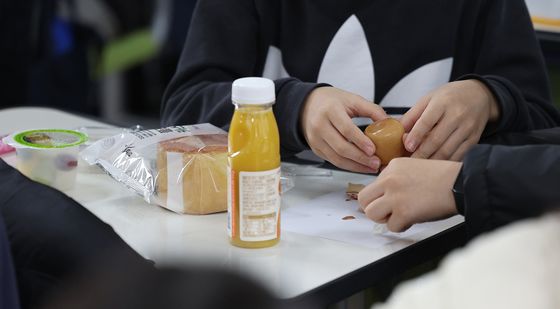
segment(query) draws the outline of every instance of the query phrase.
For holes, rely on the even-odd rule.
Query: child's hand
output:
[[[485,85],[476,80],[467,80],[449,83],[437,89],[424,97],[402,117],[401,122],[408,133],[404,141],[405,148],[412,153],[411,158],[425,158],[460,161],[471,147],[479,142],[482,132],[489,122],[497,121],[499,113],[498,105],[493,95]]]
[[[357,95],[332,87],[321,87],[312,91],[306,101],[300,119],[301,127],[305,138],[311,149],[319,156],[340,168],[356,172],[375,173],[379,169],[380,161],[375,155],[375,145],[352,121],[351,117],[369,117],[375,121],[388,117],[381,107]]]
[[[358,196],[358,200],[367,217],[378,223],[386,223],[389,230],[395,232],[402,232],[415,223],[437,220],[457,214],[455,203],[452,193],[452,187],[461,168],[461,163],[449,161],[427,160],[404,158],[397,158],[392,160],[375,181],[361,190]]]

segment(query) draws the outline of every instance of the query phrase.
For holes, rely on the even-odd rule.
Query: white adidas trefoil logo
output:
[[[360,95],[368,100],[373,101],[375,94],[375,68],[365,33],[361,24],[356,16],[352,15],[347,19],[334,36],[324,56],[318,76],[317,82],[327,83],[344,90]],[[410,73],[392,87],[379,104],[384,107],[411,107],[424,95],[449,81],[454,59],[450,57],[424,65]],[[275,46],[270,45],[263,72],[263,77],[274,79],[290,77],[283,64],[281,51]],[[371,119],[363,118],[357,118],[353,121],[358,125],[363,125],[371,123]]]

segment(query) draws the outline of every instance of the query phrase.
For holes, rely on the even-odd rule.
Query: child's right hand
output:
[[[352,121],[351,117],[368,117],[375,121],[381,120],[388,117],[381,107],[357,95],[332,87],[321,87],[312,91],[304,104],[300,118],[300,124],[305,138],[311,149],[319,156],[340,168],[355,172],[370,173],[376,173],[380,166],[380,160],[375,155],[375,145]]]

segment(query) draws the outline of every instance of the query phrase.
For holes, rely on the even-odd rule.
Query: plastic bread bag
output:
[[[197,214],[206,214],[227,211],[227,132],[208,123],[189,126],[178,126],[159,129],[126,132],[99,140],[81,152],[82,159],[91,165],[97,164],[116,180],[140,194],[148,203],[157,204],[178,213]],[[292,176],[284,172],[281,178],[282,194],[294,187]]]
[[[90,164],[97,164],[116,180],[124,184],[142,196],[147,202],[160,205],[175,212],[193,214],[206,214],[227,211],[227,132],[208,123],[189,126],[179,126],[125,133],[102,139],[89,146],[81,154],[83,159]]]

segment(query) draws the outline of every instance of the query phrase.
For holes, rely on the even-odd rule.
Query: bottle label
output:
[[[238,190],[235,190],[238,194],[239,202],[239,236],[242,241],[263,241],[275,239],[279,237],[279,217],[281,200],[280,199],[280,168],[272,170],[255,172],[238,172]],[[235,188],[231,188],[233,192]]]

